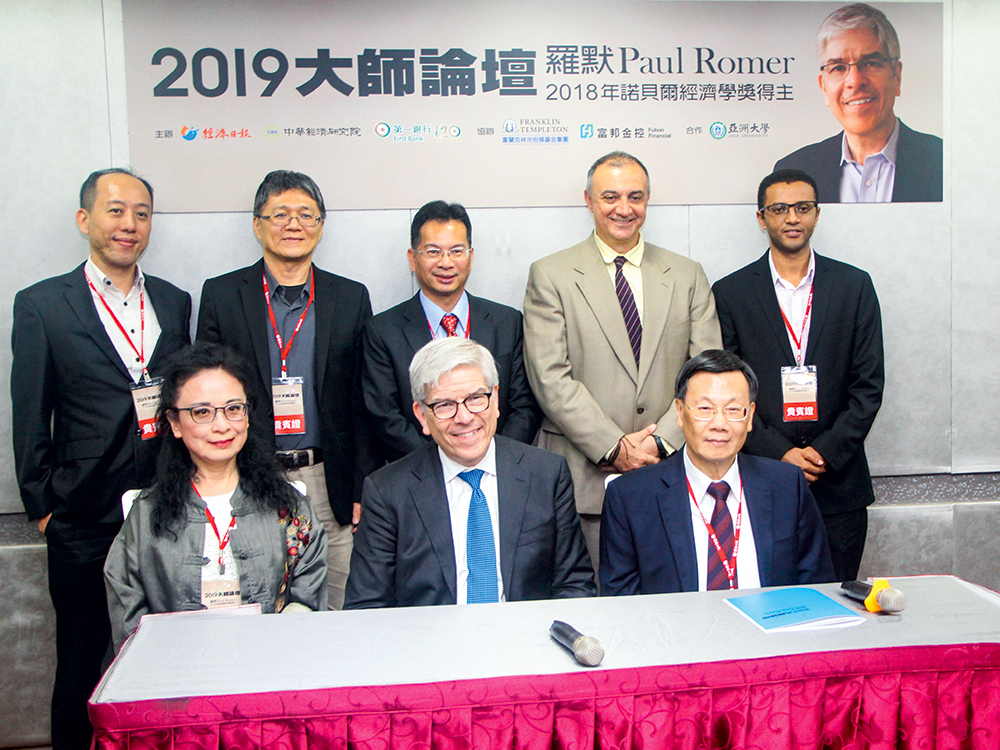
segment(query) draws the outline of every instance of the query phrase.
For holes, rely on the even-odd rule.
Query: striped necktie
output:
[[[639,366],[642,332],[642,326],[632,291],[623,273],[623,266],[626,261],[624,255],[619,255],[613,260],[616,266],[615,285],[630,343],[633,352],[636,365]]]
[[[710,483],[707,491],[716,501],[711,520],[712,527],[715,531],[719,544],[727,558],[731,563],[734,544],[734,531],[732,517],[728,509],[726,502],[730,493],[730,488],[728,483],[720,481]],[[730,589],[729,580],[721,558],[711,539],[709,539],[708,573],[707,578],[707,590]],[[737,588],[737,582],[734,570],[733,586]]]

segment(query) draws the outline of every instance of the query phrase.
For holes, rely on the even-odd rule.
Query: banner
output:
[[[652,204],[754,203],[757,183],[787,154],[840,133],[842,114],[820,87],[815,35],[824,18],[843,3],[783,2],[672,2],[652,0],[590,0],[480,3],[316,0],[292,3],[123,0],[131,163],[157,190],[156,209],[163,212],[248,211],[263,174],[278,168],[304,171],[318,181],[330,209],[414,208],[438,197],[476,207],[581,205],[587,167],[600,155],[619,148],[635,155],[650,169]],[[942,5],[938,3],[880,4],[899,36],[901,48],[895,115],[919,133],[942,135]]]

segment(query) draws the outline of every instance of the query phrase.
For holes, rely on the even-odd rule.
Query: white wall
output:
[[[1000,29],[1000,4],[988,0],[954,0],[945,6],[945,203],[880,206],[826,205],[813,242],[817,250],[870,271],[882,304],[887,360],[886,400],[868,442],[873,472],[883,474],[1000,470],[1000,421],[994,417],[996,395],[1000,390],[1000,254],[992,249],[1000,235],[1000,214],[993,205],[1000,186],[998,148],[992,125],[1000,118],[1000,99],[986,59]],[[0,191],[9,259],[0,281],[0,330],[9,330],[13,294],[36,280],[71,269],[86,257],[87,248],[73,221],[79,185],[90,170],[128,163],[121,9],[118,0],[0,0],[3,42],[0,51],[0,141],[2,147]],[[582,239],[593,225],[582,207],[472,211],[477,256],[470,291],[520,307],[529,262]],[[410,295],[414,289],[405,261],[410,211],[333,212],[316,258],[318,265],[366,283],[377,312]],[[157,215],[143,268],[172,281],[198,297],[202,279],[253,262],[260,252],[251,232],[248,214]],[[712,281],[759,256],[767,245],[756,224],[753,206],[676,206],[651,208],[644,233],[652,241],[701,261]],[[20,512],[9,441],[9,348],[0,348],[0,512]],[[467,168],[456,171],[455,194],[426,197],[462,201],[462,182],[489,178]],[[577,175],[538,175],[536,179],[571,179],[583,184],[586,164]],[[652,174],[653,192],[658,180],[683,180],[683,175]],[[247,174],[247,182],[256,185],[262,175]]]

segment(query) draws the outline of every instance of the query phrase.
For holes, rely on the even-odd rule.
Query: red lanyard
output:
[[[277,326],[276,319],[270,299],[269,290],[266,274],[262,273],[263,288],[270,320],[281,357],[281,378],[287,378],[286,360],[295,337],[305,321],[308,310],[315,296],[315,275],[310,270],[310,292],[309,299],[286,345],[284,343]]]
[[[789,320],[784,311],[779,308],[786,328],[792,338],[796,348],[795,356],[797,365],[802,365],[802,361],[803,339],[806,326],[810,315],[813,297],[813,287],[811,284],[806,308],[801,329],[797,337]]]
[[[92,291],[97,294],[104,307],[134,352],[139,358],[144,378],[148,381],[150,377],[146,367],[144,355],[144,292],[140,292],[140,347],[138,350],[131,338],[118,318],[110,307],[101,293],[92,282],[85,270],[85,278]]]
[[[221,569],[224,565],[223,560],[223,552],[229,542],[229,535],[236,523],[236,518],[234,515],[224,535],[220,537],[219,531],[214,518],[206,503],[206,516],[215,534],[219,543],[219,555],[218,562]],[[191,485],[196,494],[203,500],[192,479]]]
[[[742,481],[740,477],[740,489],[738,510],[734,529],[734,542],[732,558],[728,558],[722,549],[714,529],[709,521],[705,517],[695,496],[689,479],[687,479],[687,485],[690,497],[702,520],[709,535],[710,540],[718,553],[727,575],[729,582],[730,589],[735,589],[736,567],[740,541],[741,522],[742,518],[743,490]]]
[[[470,334],[471,312],[471,305],[469,311],[467,315],[467,321],[465,327],[465,338],[468,339]],[[432,339],[436,339],[435,331],[431,326],[428,320],[428,326],[430,331],[432,335]]]

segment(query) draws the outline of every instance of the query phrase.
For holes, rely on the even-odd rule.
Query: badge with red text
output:
[[[138,423],[142,439],[147,440],[154,438],[158,435],[157,413],[160,401],[160,390],[163,378],[154,378],[131,384],[131,391]]]
[[[787,422],[798,421],[818,421],[817,395],[818,391],[817,369],[815,365],[795,367],[781,367],[781,376],[783,399],[783,421]]]
[[[221,580],[202,581],[201,594],[201,603],[208,609],[216,609],[237,606],[241,604],[241,593],[238,580],[233,580],[219,579]]]
[[[274,378],[272,382],[272,395],[274,419],[274,429],[275,435],[296,435],[305,433],[304,404],[303,390],[304,380],[301,376],[300,377]]]

